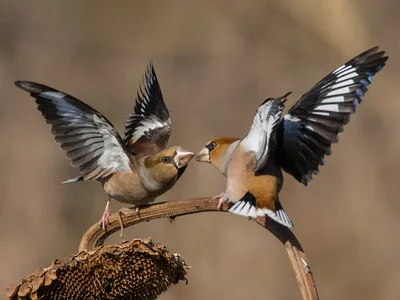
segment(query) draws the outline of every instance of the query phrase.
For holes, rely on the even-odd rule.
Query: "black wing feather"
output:
[[[130,166],[129,159],[125,151],[122,140],[115,128],[104,116],[83,102],[65,93],[44,85],[27,81],[16,81],[16,86],[30,93],[32,97],[36,99],[38,109],[42,114],[48,124],[52,126],[51,132],[55,137],[56,142],[60,143],[62,148],[70,162],[72,166],[77,167],[85,180],[94,179],[98,179],[102,177],[118,171],[126,171],[130,170]],[[73,182],[77,180],[70,180],[66,182]]]
[[[383,51],[377,52],[379,47],[374,47],[360,54],[332,72],[315,85],[312,89],[302,96],[298,102],[293,105],[280,123],[277,132],[278,142],[278,162],[284,170],[305,185],[312,180],[312,175],[318,174],[318,166],[324,164],[324,156],[331,154],[331,144],[338,142],[338,134],[343,131],[344,125],[350,121],[350,115],[356,111],[356,107],[360,104],[364,95],[368,90],[367,86],[372,83],[372,77],[384,67],[388,58]]]
[[[160,86],[152,63],[149,64],[143,80],[143,83],[140,87],[137,94],[134,112],[129,115],[125,123],[125,135],[124,142],[130,152],[137,153],[152,154],[166,148],[171,132],[171,122],[168,109],[164,102]]]

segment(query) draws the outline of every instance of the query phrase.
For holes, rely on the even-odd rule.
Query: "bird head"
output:
[[[149,157],[145,160],[145,166],[148,172],[149,172],[153,179],[162,184],[169,184],[178,180],[185,170],[187,166],[195,154],[179,146],[170,147],[161,151],[157,154]]]
[[[216,167],[220,172],[225,173],[221,169],[223,162],[228,158],[226,157],[229,147],[233,143],[239,140],[238,138],[234,138],[218,137],[220,138],[215,138],[209,141],[205,146],[196,156],[196,161],[201,162],[205,162],[210,163]]]

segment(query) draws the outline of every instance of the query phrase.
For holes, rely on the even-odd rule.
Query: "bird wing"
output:
[[[161,90],[156,75],[153,64],[149,63],[147,70],[144,77],[142,85],[137,94],[134,112],[129,115],[125,123],[125,135],[124,142],[129,152],[136,154],[153,155],[166,148],[171,132],[171,121],[169,112],[164,102]]]
[[[289,93],[284,96],[276,99],[270,98],[264,101],[260,107],[256,111],[250,131],[247,135],[241,142],[241,144],[244,148],[247,151],[255,153],[256,157],[256,164],[254,172],[261,170],[266,164],[271,152],[275,149],[276,143],[276,136],[275,132],[280,119],[286,98],[291,93]]]
[[[338,133],[343,131],[343,126],[349,122],[350,115],[355,112],[357,105],[361,103],[362,98],[367,91],[367,86],[372,83],[372,77],[383,68],[388,58],[383,51],[378,52],[378,47],[374,47],[360,54],[338,68],[324,78],[305,94],[301,98],[288,112],[280,123],[277,130],[278,150],[278,162],[283,169],[297,180],[305,185],[312,180],[312,175],[318,174],[318,166],[324,164],[324,156],[331,154],[331,144],[338,141]]]
[[[129,157],[125,151],[122,141],[118,133],[111,123],[101,114],[83,102],[67,94],[44,85],[27,81],[16,81],[16,86],[30,93],[32,97],[36,99],[38,109],[46,120],[52,127],[52,133],[66,155],[72,166],[77,167],[84,180],[97,179],[104,178],[116,172],[128,171],[131,170]],[[78,180],[70,180],[69,183]]]

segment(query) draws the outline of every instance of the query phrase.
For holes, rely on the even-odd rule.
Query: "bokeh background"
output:
[[[347,0],[225,1],[220,0],[186,1],[0,1],[0,204],[0,292],[38,268],[50,265],[53,260],[76,252],[81,237],[90,225],[100,218],[107,198],[97,182],[61,185],[62,181],[78,173],[70,166],[29,96],[15,87],[13,82],[18,79],[34,80],[67,92],[83,100],[107,116],[122,133],[125,118],[132,109],[138,84],[149,60],[153,60],[166,102],[172,115],[173,127],[170,144],[178,144],[197,151],[213,136],[243,136],[248,129],[255,110],[264,99],[293,91],[287,106],[291,105],[318,80],[355,55],[375,45],[380,45],[390,56],[387,67],[377,76],[367,95],[319,174],[307,189],[287,175],[281,197],[284,207],[296,226],[293,230],[305,247],[322,299],[400,299],[400,241],[398,235],[400,206],[398,196],[400,157],[399,120],[400,39],[398,33],[400,26],[398,1]],[[125,237],[150,237],[182,255],[193,268],[188,274],[189,285],[180,284],[171,289],[160,299],[299,299],[300,295],[285,249],[270,233],[241,217],[216,212],[179,218],[171,226],[167,220],[154,221],[128,229]],[[164,200],[195,196],[215,195],[224,189],[225,180],[212,166],[193,162],[173,189],[159,199]],[[113,201],[112,210],[116,212],[120,205]]]

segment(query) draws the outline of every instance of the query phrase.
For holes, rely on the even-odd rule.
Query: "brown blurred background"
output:
[[[243,136],[248,129],[255,110],[263,99],[294,91],[288,102],[288,107],[322,77],[355,55],[375,45],[380,45],[390,56],[387,67],[377,75],[367,95],[328,159],[319,176],[306,188],[287,175],[281,198],[284,207],[296,226],[294,230],[306,249],[322,299],[400,299],[400,242],[398,235],[400,206],[397,193],[400,141],[398,134],[400,127],[398,89],[400,75],[399,2],[395,0],[377,1],[368,0],[236,1],[106,1],[0,1],[0,133],[1,146],[0,251],[1,260],[0,291],[40,267],[49,266],[53,260],[76,252],[82,234],[100,218],[107,199],[99,184],[90,182],[61,186],[62,181],[76,174],[53,139],[34,102],[27,94],[15,88],[13,82],[18,79],[34,80],[67,92],[83,100],[107,116],[122,133],[125,118],[132,109],[137,88],[149,60],[153,60],[173,122],[171,144],[179,144],[195,151],[200,150],[206,141],[215,136]],[[188,272],[189,285],[179,284],[163,295],[160,299],[299,299],[300,295],[285,249],[274,237],[245,218],[226,214],[211,213],[178,218],[172,226],[164,219],[140,225],[128,230],[126,238],[151,236],[155,241],[165,243],[172,251],[181,253],[193,269]],[[214,195],[224,190],[225,180],[212,166],[193,162],[173,190],[159,198],[163,200],[194,196]],[[111,208],[115,212],[121,206],[113,201]]]

